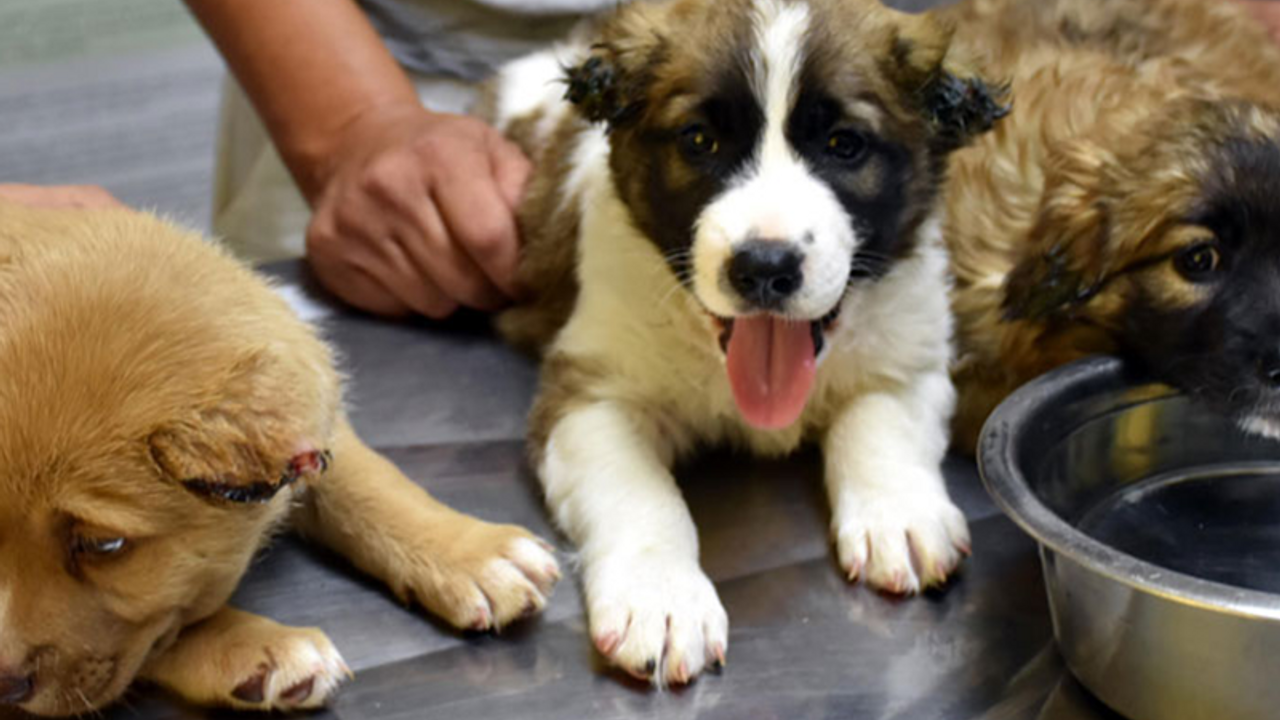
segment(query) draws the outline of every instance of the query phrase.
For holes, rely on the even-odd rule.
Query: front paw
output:
[[[233,666],[253,668],[242,673],[229,694],[229,705],[239,709],[286,711],[318,708],[324,705],[338,686],[352,674],[326,635],[319,630],[281,626],[277,634],[257,647],[246,646],[235,649],[240,656],[230,661]]]
[[[406,602],[418,602],[459,629],[477,631],[497,630],[517,620],[537,614],[545,607],[560,576],[560,570],[551,546],[518,526],[491,524],[460,514],[449,528],[435,527],[437,540],[419,549],[417,556],[398,575],[397,591]]]
[[[173,646],[148,662],[139,677],[158,683],[193,703],[223,706],[246,710],[281,711],[312,709],[323,706],[351,673],[328,637],[318,629],[283,626],[268,619],[227,608],[212,617],[185,630]]]
[[[967,523],[962,513],[943,492],[922,491],[918,488],[896,490],[881,488],[863,491],[858,502],[849,504],[846,512],[835,518],[833,529],[840,564],[851,581],[862,578],[873,588],[895,594],[915,594],[923,589],[943,584],[970,552],[970,538]]]
[[[651,681],[655,686],[687,684],[705,668],[723,666],[727,646],[728,620],[711,581],[693,561],[650,555],[604,557],[588,569],[586,586],[591,632],[596,647],[613,664],[639,679]]]

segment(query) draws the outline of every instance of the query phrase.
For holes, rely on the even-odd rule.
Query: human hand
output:
[[[125,208],[123,204],[102,187],[90,185],[41,186],[37,185],[0,183],[0,198],[32,207],[47,208],[71,208],[84,209]]]
[[[1266,27],[1273,40],[1280,43],[1280,3],[1273,0],[1238,0],[1250,13]]]
[[[532,167],[521,151],[484,122],[472,117],[432,113],[418,106],[370,110],[345,129],[327,166],[321,172],[311,200],[315,211],[306,236],[307,258],[321,283],[351,305],[381,315],[421,314],[433,318],[445,318],[461,306],[494,311],[519,293],[514,279],[519,250],[515,211]]]

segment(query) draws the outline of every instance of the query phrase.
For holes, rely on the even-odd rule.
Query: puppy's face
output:
[[[1012,313],[1088,321],[1110,329],[1127,355],[1139,359],[1161,379],[1234,415],[1245,428],[1280,438],[1280,195],[1280,114],[1242,103],[1185,101],[1173,104],[1137,144],[1114,157],[1079,158],[1074,184],[1054,189],[1050,197],[1061,201],[1059,226],[1067,229],[1045,255],[1032,259],[1011,276],[1010,299]]]
[[[22,322],[7,325],[0,342],[0,703],[44,715],[79,714],[102,706],[120,695],[146,661],[174,640],[182,627],[212,614],[227,600],[258,546],[287,508],[287,493],[275,494],[293,480],[316,471],[317,458],[302,443],[312,430],[300,427],[281,408],[311,407],[317,400],[294,395],[268,356],[242,353],[202,341],[197,330],[184,335],[128,313],[105,314],[105,301],[97,308],[77,305],[55,308],[24,329]]]
[[[869,1],[797,0],[682,1],[628,6],[607,24],[592,57],[570,73],[570,95],[590,118],[609,121],[614,182],[636,225],[657,245],[677,278],[718,322],[730,380],[744,419],[761,428],[784,427],[794,422],[803,410],[827,333],[848,294],[877,280],[913,250],[915,231],[930,213],[947,154],[1004,112],[986,85],[947,64],[948,36],[927,18],[897,14]]]

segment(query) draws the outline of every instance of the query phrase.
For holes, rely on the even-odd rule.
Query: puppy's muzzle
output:
[[[780,311],[788,299],[801,289],[804,279],[802,271],[803,255],[789,243],[775,240],[751,240],[743,243],[735,249],[727,264],[727,277],[729,285],[750,310],[769,311]]]

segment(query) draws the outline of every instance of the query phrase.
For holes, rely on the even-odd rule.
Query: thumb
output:
[[[492,169],[501,196],[511,210],[515,211],[522,200],[527,183],[532,172],[532,163],[516,145],[500,137],[495,134],[490,153]]]

